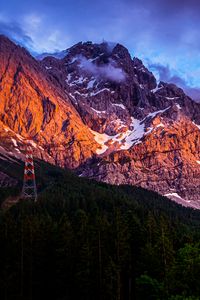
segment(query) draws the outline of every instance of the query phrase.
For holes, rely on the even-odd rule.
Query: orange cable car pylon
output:
[[[31,139],[27,139],[26,147],[25,152],[25,158],[24,175],[22,193],[22,198],[25,199],[32,199],[30,200],[36,201],[37,199],[37,190],[35,176],[34,166],[33,157],[33,153],[31,143]]]

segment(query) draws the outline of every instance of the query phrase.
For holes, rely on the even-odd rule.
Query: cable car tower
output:
[[[37,201],[37,190],[35,176],[34,165],[33,158],[33,154],[31,142],[31,138],[27,139],[25,151],[25,158],[24,175],[22,193],[22,198],[25,199],[30,199],[34,201]]]

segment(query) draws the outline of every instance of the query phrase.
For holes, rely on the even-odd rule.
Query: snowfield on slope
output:
[[[105,133],[101,133],[91,130],[91,131],[94,135],[95,141],[102,147],[95,152],[99,155],[104,153],[109,149],[108,142],[112,146],[116,141],[119,145],[116,150],[128,150],[134,145],[141,143],[141,139],[146,135],[150,133],[155,129],[159,127],[164,127],[164,124],[161,123],[154,127],[150,127],[145,129],[145,125],[144,121],[148,118],[153,118],[160,114],[164,113],[166,111],[170,108],[170,106],[165,109],[161,110],[160,110],[150,113],[142,120],[137,119],[133,117],[131,117],[131,121],[130,128],[134,128],[130,129],[125,132],[120,132],[115,135],[111,136]],[[124,126],[123,122],[119,119],[115,121],[120,125],[119,129]],[[97,111],[98,114],[101,111]]]
[[[127,132],[122,132],[115,134],[117,135],[110,136],[104,133],[102,134],[92,130],[91,131],[94,135],[95,140],[101,147],[101,149],[97,149],[96,152],[98,154],[103,154],[109,147],[107,144],[109,140],[111,145],[115,143],[116,141],[119,145],[119,148],[116,150],[127,150],[134,145],[140,142],[140,140],[143,136],[149,132],[145,132],[145,127],[143,122],[141,125],[141,121],[132,117],[131,116],[132,121],[130,127],[134,129],[130,130],[125,131]],[[120,127],[118,128],[125,126],[122,121],[119,123]]]

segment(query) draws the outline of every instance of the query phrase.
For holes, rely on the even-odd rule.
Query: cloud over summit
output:
[[[126,77],[124,72],[121,68],[117,67],[114,61],[110,59],[108,63],[103,65],[98,65],[93,62],[85,57],[81,55],[80,54],[77,58],[77,59],[79,62],[79,67],[83,70],[91,74],[96,77],[99,77],[105,80],[106,79],[110,80],[114,82],[120,82],[124,81]]]

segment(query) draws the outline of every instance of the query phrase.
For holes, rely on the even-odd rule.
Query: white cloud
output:
[[[89,60],[85,57],[81,55],[76,58],[79,60],[79,66],[84,70],[90,73],[94,76],[96,77],[100,77],[106,79],[116,82],[120,82],[124,81],[126,76],[123,70],[120,68],[116,66],[114,61],[110,60],[108,64],[106,64],[99,66],[94,63],[90,60]]]

